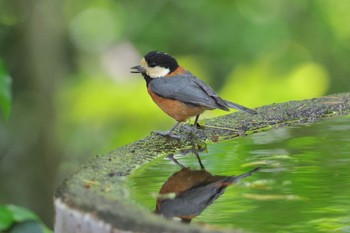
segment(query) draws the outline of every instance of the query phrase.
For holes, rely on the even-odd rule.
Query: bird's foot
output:
[[[187,125],[182,125],[182,129],[187,133],[189,133],[193,132],[193,129],[194,127],[190,125],[185,124]]]
[[[170,130],[168,131],[154,131],[151,133],[158,135],[165,136],[177,139],[179,139],[183,138],[183,136],[174,134],[172,134]]]
[[[200,125],[198,122],[193,126],[197,129],[203,129],[204,127],[204,125]]]
[[[203,126],[201,126],[197,123],[196,125],[183,125],[182,128],[185,132],[191,134],[191,135],[199,138],[203,138],[206,137],[203,130]]]
[[[172,130],[164,131],[154,131],[151,133],[158,135],[164,136],[177,139],[181,139],[188,138],[189,135],[185,135],[186,133],[192,135],[192,136],[194,135],[202,137],[205,136],[203,130],[203,126],[202,126],[197,123],[198,124],[192,125],[182,125],[180,132],[184,132],[185,133],[184,135],[174,134],[172,133],[174,128],[170,129]]]
[[[202,126],[197,123],[196,125],[183,125],[183,128],[186,132],[195,134],[196,133],[199,131],[202,131],[203,127],[204,126]]]

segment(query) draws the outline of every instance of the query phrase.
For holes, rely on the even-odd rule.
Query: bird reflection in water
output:
[[[201,212],[222,195],[228,186],[237,182],[242,179],[251,175],[259,171],[261,168],[256,168],[246,173],[236,176],[225,176],[213,175],[207,171],[205,169],[201,161],[198,153],[198,149],[192,149],[192,152],[196,155],[201,169],[199,170],[193,170],[180,164],[174,157],[173,154],[167,157],[181,167],[181,170],[175,173],[164,183],[159,192],[157,200],[155,213],[162,215],[167,218],[172,218],[176,217],[181,219],[182,222],[186,223],[190,223],[194,217],[198,216]]]

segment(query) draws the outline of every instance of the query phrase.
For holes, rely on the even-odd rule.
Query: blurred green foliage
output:
[[[0,205],[0,232],[17,233],[24,232],[29,233],[33,232],[34,233],[52,233],[52,231],[47,228],[40,220],[37,215],[25,208],[13,205]]]
[[[1,111],[4,118],[7,119],[9,116],[11,105],[11,79],[8,74],[1,59],[0,60],[0,111]]]
[[[9,120],[12,125],[5,130],[0,127],[0,152],[11,159],[3,159],[7,177],[12,177],[11,172],[18,162],[30,157],[33,162],[35,156],[44,155],[34,164],[50,171],[55,171],[51,166],[59,168],[58,180],[62,179],[84,161],[96,154],[105,153],[117,147],[149,135],[152,130],[164,130],[170,128],[175,122],[160,110],[148,96],[142,76],[129,73],[129,68],[137,64],[143,55],[151,50],[161,50],[175,56],[180,64],[213,87],[222,97],[249,107],[256,107],[277,102],[315,97],[333,93],[350,91],[349,73],[350,29],[346,24],[350,19],[350,3],[346,0],[275,1],[271,0],[246,1],[242,0],[222,1],[196,0],[192,1],[158,0],[153,1],[135,0],[65,0],[59,1],[29,0],[24,2],[16,1],[0,1],[0,50],[10,75],[13,79],[13,111]],[[9,81],[0,74],[0,104],[4,114],[8,116],[9,93],[5,92],[5,105],[2,95],[4,86],[8,91]],[[227,113],[223,111],[207,111],[201,119]],[[0,201],[16,197],[10,194],[5,197],[0,197]],[[12,150],[13,145],[22,145],[22,150]],[[54,145],[42,145],[45,138]],[[43,149],[39,152],[25,146]],[[43,137],[34,137],[30,133],[37,133]],[[40,117],[41,112],[37,108],[47,115]]]

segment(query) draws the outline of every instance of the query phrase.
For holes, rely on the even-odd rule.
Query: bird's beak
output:
[[[129,68],[133,70],[129,71],[132,73],[144,73],[147,71],[140,65],[139,65]]]

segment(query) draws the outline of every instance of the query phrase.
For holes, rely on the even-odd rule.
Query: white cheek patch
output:
[[[147,67],[146,70],[148,76],[152,78],[157,78],[167,76],[165,75],[169,74],[170,70],[168,68],[158,67]]]
[[[142,58],[140,64],[141,66],[145,68],[146,66],[147,68],[147,63],[145,59],[146,58]]]

